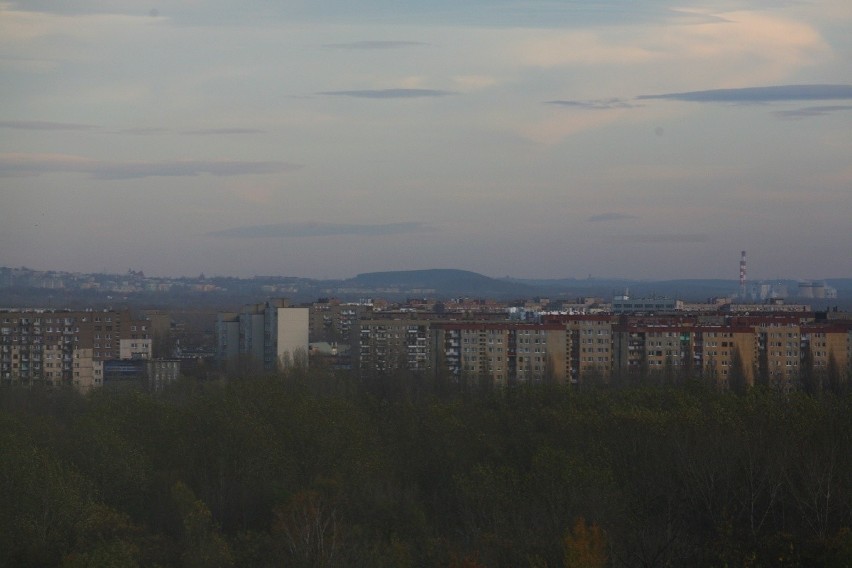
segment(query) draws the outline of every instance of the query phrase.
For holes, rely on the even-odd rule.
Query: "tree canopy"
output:
[[[824,391],[818,396],[753,388],[716,389],[699,380],[644,387],[519,385],[499,390],[434,381],[408,373],[359,380],[318,368],[283,375],[249,376],[218,383],[182,380],[161,394],[93,392],[85,397],[64,389],[0,388],[0,566],[603,566],[848,566],[852,561],[852,397]]]

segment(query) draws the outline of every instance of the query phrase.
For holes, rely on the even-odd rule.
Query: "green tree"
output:
[[[830,350],[826,368],[826,384],[829,390],[836,395],[840,395],[845,394],[846,388],[845,382],[843,379],[843,374],[837,362],[834,352]]]
[[[743,358],[738,347],[734,347],[731,354],[731,358],[729,363],[728,386],[731,391],[737,394],[742,395],[748,391],[749,387],[748,380],[745,369]]]
[[[286,505],[276,510],[276,520],[273,526],[273,536],[279,540],[290,565],[309,567],[329,567],[338,565],[342,539],[338,518],[338,508],[316,490],[305,490],[295,494]]]
[[[8,430],[0,434],[0,531],[0,566],[13,566],[17,567],[57,565],[62,556],[71,549],[77,538],[79,527],[85,516],[91,493],[90,486],[78,471],[60,462],[50,450],[35,445],[20,431],[17,436],[10,436]]]
[[[564,551],[563,567],[568,568],[604,568],[608,563],[607,547],[605,534],[599,526],[593,523],[588,525],[583,517],[578,517],[570,530],[566,531],[563,541]]]
[[[183,530],[183,550],[181,557],[183,565],[189,568],[225,568],[233,565],[233,558],[228,544],[219,532],[213,521],[210,511],[202,501],[196,498],[192,490],[181,482],[177,482],[172,489],[172,498],[182,522]]]

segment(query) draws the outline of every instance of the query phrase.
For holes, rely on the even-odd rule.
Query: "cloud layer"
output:
[[[618,221],[623,220],[638,219],[638,217],[634,215],[618,213],[616,212],[608,212],[600,214],[594,215],[587,218],[587,221],[592,222],[597,222]]]
[[[372,41],[360,41],[345,43],[339,43],[325,44],[325,47],[339,49],[368,50],[374,50],[395,49],[411,47],[424,46],[428,44],[422,42],[408,41],[370,40]]]
[[[456,94],[450,91],[430,89],[408,88],[396,88],[395,89],[361,90],[326,91],[318,93],[322,95],[360,98],[379,99],[402,99],[432,97],[440,97]]]
[[[638,96],[637,100],[662,99],[697,102],[762,103],[784,101],[837,100],[852,99],[852,85],[843,85],[814,84],[810,85],[785,85],[728,89],[720,89]]]
[[[589,273],[641,277],[728,274],[743,248],[749,249],[755,273],[793,273],[810,279],[852,271],[848,245],[852,102],[852,4],[847,0],[808,2],[641,2],[578,0],[434,1],[295,2],[191,0],[142,6],[126,0],[0,0],[0,244],[0,265],[125,270],[129,254],[146,272],[256,274],[277,266],[300,275],[342,276],[371,270],[455,266],[495,275],[562,276]],[[71,210],[92,221],[69,226]],[[224,228],[219,238],[203,235]]]
[[[633,104],[621,99],[614,98],[610,99],[588,100],[558,100],[546,101],[546,104],[573,108],[595,110],[621,109],[632,108],[638,105]]]
[[[233,135],[254,134],[261,134],[266,132],[263,130],[251,128],[211,128],[207,129],[199,129],[180,132],[183,134],[188,135],[203,136]]]
[[[94,130],[98,128],[97,126],[88,124],[81,124],[58,122],[27,120],[8,120],[6,121],[0,121],[0,128],[21,130],[44,131],[79,131]]]
[[[776,117],[786,119],[808,118],[813,117],[823,116],[837,112],[847,111],[852,110],[852,105],[830,105],[826,106],[813,106],[790,110],[780,110],[773,113]]]
[[[0,154],[0,176],[27,176],[63,172],[87,174],[96,179],[113,180],[153,177],[184,177],[205,174],[216,176],[232,176],[275,173],[295,169],[301,166],[282,162],[268,161],[202,160],[168,161],[148,161],[130,162],[94,160],[74,155],[39,154]]]
[[[612,242],[622,244],[673,244],[696,243],[703,243],[708,240],[708,236],[704,234],[692,233],[682,233],[680,234],[651,234],[621,235],[612,237]]]
[[[386,224],[364,224],[312,223],[288,223],[237,227],[208,233],[207,236],[236,238],[278,238],[301,237],[348,236],[381,236],[405,234],[418,232],[431,231],[431,227],[419,222],[399,222]]]

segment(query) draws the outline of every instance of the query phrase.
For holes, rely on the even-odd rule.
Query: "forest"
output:
[[[360,380],[322,368],[212,382],[183,379],[162,393],[99,391],[82,396],[69,389],[0,388],[0,566],[125,567],[331,566],[574,567],[646,567],[679,566],[741,567],[852,566],[852,396],[833,392],[781,392],[759,387],[740,392],[718,389],[697,378],[674,384],[600,386],[519,385],[499,390],[474,382],[458,383],[404,374]]]

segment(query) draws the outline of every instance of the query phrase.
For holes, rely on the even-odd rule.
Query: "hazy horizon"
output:
[[[154,6],[116,0],[81,0],[71,3],[31,0],[0,4],[0,265],[75,272],[125,273],[130,268],[159,276],[278,274],[311,278],[348,278],[360,273],[445,267],[514,278],[737,279],[740,250],[748,250],[749,280],[849,278],[852,274],[852,35],[852,4],[845,0],[821,0],[811,3],[726,0],[717,2],[521,1],[321,3],[189,0]]]
[[[203,271],[195,274],[160,274],[146,271],[135,267],[131,267],[123,271],[97,270],[93,271],[65,270],[27,266],[0,266],[0,268],[23,269],[39,272],[55,272],[71,274],[93,274],[105,276],[122,276],[130,272],[143,272],[146,278],[181,279],[181,278],[194,279],[204,275],[206,279],[225,278],[252,279],[257,278],[300,278],[310,280],[349,280],[359,276],[379,273],[440,271],[442,270],[468,272],[494,279],[526,282],[545,281],[562,281],[571,280],[579,282],[588,281],[616,281],[648,283],[671,281],[722,281],[736,283],[739,278],[729,277],[716,277],[696,278],[675,276],[670,278],[642,278],[620,275],[609,276],[589,275],[547,277],[485,274],[464,268],[440,267],[412,268],[414,269],[366,271],[341,276],[329,277],[288,273],[276,274],[272,273],[243,275],[235,274],[222,274]],[[748,282],[796,281],[803,282],[824,282],[840,280],[852,280],[850,276],[818,276],[810,278],[795,278],[781,275],[765,278],[747,278]]]

